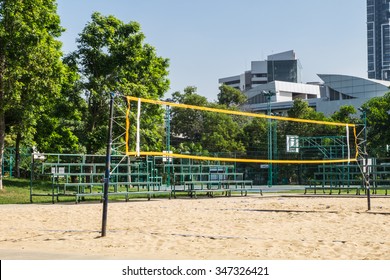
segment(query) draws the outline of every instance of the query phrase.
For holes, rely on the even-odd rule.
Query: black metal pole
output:
[[[367,144],[367,112],[365,111],[363,112],[364,122],[364,153],[365,167],[364,177],[366,190],[367,196],[368,211],[371,210],[370,188],[369,175],[368,157]]]
[[[110,172],[111,154],[112,136],[113,114],[114,93],[110,93],[110,115],[109,119],[108,138],[107,143],[105,173],[104,184],[103,205],[102,226],[101,237],[105,237],[106,235],[107,220],[108,204],[108,192],[109,186]]]

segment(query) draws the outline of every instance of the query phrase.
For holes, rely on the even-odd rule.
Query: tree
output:
[[[354,116],[357,112],[354,106],[350,105],[344,105],[340,107],[339,110],[333,113],[330,118],[334,121],[344,123],[357,123],[358,119],[355,117]]]
[[[218,94],[218,104],[228,106],[226,107],[238,106],[243,104],[247,99],[245,95],[239,90],[235,88],[222,84],[219,88],[220,92]]]
[[[209,153],[234,152],[244,152],[245,148],[242,142],[242,128],[239,117],[227,114],[189,109],[172,108],[172,119],[171,126],[173,135],[180,135],[182,138],[182,143],[175,143],[178,145],[196,147],[198,152],[200,149],[204,155]],[[227,110],[226,105],[221,105],[214,103],[209,103],[206,98],[197,94],[195,87],[186,87],[183,94],[176,92],[172,94],[174,102],[191,105],[221,109]],[[189,145],[183,145],[183,141]],[[181,148],[178,150],[185,150]]]
[[[246,148],[247,154],[250,155],[258,153],[262,153],[265,155],[267,152],[268,146],[267,139],[267,135],[268,124],[266,119],[257,118],[253,118],[251,122],[249,123],[243,128],[244,132],[244,144]]]
[[[63,69],[61,58],[61,44],[57,39],[63,30],[60,25],[60,20],[56,12],[56,4],[54,0],[2,0],[0,4],[0,165],[2,161],[6,132],[10,130],[10,124],[13,124],[13,131],[16,135],[16,146],[25,138],[31,140],[35,130],[37,115],[44,111],[46,105],[52,97],[60,93],[60,85]],[[0,188],[2,188],[2,176],[0,167]],[[9,118],[14,123],[7,123]]]
[[[202,147],[210,152],[219,153],[245,152],[244,144],[242,142],[243,127],[240,124],[237,117],[229,114],[218,113],[214,112],[204,112],[204,127],[203,132],[201,137],[201,141]],[[225,107],[221,107],[211,103],[210,107],[214,107],[218,108],[225,109]]]
[[[390,144],[390,134],[389,130],[390,116],[390,93],[386,93],[383,97],[376,97],[371,99],[362,105],[362,109],[366,112],[368,132],[367,138],[368,152],[370,156],[378,157],[387,155],[386,149],[386,145]]]
[[[186,139],[186,141],[197,143],[201,140],[201,136],[205,128],[203,123],[204,115],[204,111],[185,109],[173,107],[172,110],[172,123],[171,125],[172,133],[176,135],[180,135]],[[196,87],[186,87],[183,94],[176,92],[172,94],[173,101],[178,103],[191,105],[202,106],[208,106],[209,104],[206,98],[197,94],[196,91]]]
[[[319,120],[324,120],[325,116],[321,113],[320,112],[316,112],[313,108],[311,108],[307,102],[299,98],[294,100],[293,105],[287,112],[289,117],[294,118],[308,119]]]
[[[86,103],[81,94],[81,90],[78,84],[79,77],[74,66],[69,62],[65,60],[65,69],[63,78],[61,82],[61,94],[52,99],[51,103],[47,105],[45,111],[37,118],[36,132],[34,135],[34,140],[38,151],[53,153],[81,153],[85,152],[84,148],[80,143],[79,139],[82,134],[82,128],[84,123],[82,114],[86,109]]]
[[[107,103],[110,92],[119,92],[126,95],[155,99],[161,98],[169,87],[168,74],[168,60],[157,56],[154,48],[143,42],[145,37],[138,22],[123,23],[113,16],[104,16],[99,13],[93,13],[91,19],[82,32],[77,40],[78,44],[78,49],[70,55],[69,59],[73,59],[78,64],[88,108],[84,117],[86,121],[82,141],[86,147],[87,153],[95,153],[104,147],[105,143],[108,116]],[[161,145],[161,135],[159,129],[163,120],[162,113],[158,106],[144,106],[143,111],[142,126],[144,138],[142,142],[144,150],[151,146]]]
[[[320,125],[303,123],[293,122],[283,122],[283,128],[281,129],[284,136],[287,135],[297,135],[301,137],[310,136],[315,136],[328,135],[329,127]],[[304,119],[326,121],[327,119],[322,112],[317,112],[309,106],[307,102],[301,99],[295,99],[292,107],[287,111],[288,117],[300,119]]]

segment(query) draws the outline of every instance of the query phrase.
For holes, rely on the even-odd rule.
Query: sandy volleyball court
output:
[[[276,196],[267,195],[263,197],[257,196],[221,198],[175,199],[133,200],[129,202],[114,202],[109,204],[107,237],[99,238],[101,227],[102,204],[97,203],[65,204],[0,205],[0,259],[196,259],[200,260],[227,259],[288,259],[353,260],[351,259],[390,260],[390,197],[372,198],[372,211],[367,214],[367,200],[363,197],[343,197],[339,196],[317,197]]]

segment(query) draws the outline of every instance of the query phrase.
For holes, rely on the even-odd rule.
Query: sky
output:
[[[77,49],[76,39],[90,19],[93,12],[99,12],[105,15],[112,15],[126,23],[133,21],[140,23],[142,31],[146,37],[145,42],[156,48],[157,55],[170,60],[169,74],[170,86],[167,97],[175,91],[181,91],[188,86],[196,86],[198,94],[207,97],[209,101],[217,100],[219,78],[237,75],[251,69],[251,61],[266,60],[268,55],[290,50],[294,50],[301,64],[301,82],[321,81],[316,74],[342,74],[367,77],[366,0],[217,0],[58,0],[58,13],[61,19],[61,24],[66,30],[60,38],[63,43],[63,50],[65,54]]]

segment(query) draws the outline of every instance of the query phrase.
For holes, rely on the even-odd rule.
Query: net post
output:
[[[364,108],[358,108],[358,110],[362,112],[363,123],[364,127],[364,131],[363,154],[364,165],[363,170],[364,186],[366,191],[367,199],[367,207],[369,212],[371,209],[370,187],[369,177],[368,166],[368,162],[367,141],[367,110]]]
[[[105,237],[106,235],[107,222],[108,206],[108,192],[109,186],[110,172],[111,154],[112,136],[113,114],[114,93],[110,93],[110,114],[108,132],[107,146],[106,155],[105,174],[104,183],[103,204],[102,225],[101,237]]]
[[[167,157],[166,159],[168,164],[167,173],[167,182],[166,180],[167,187],[171,187],[171,180],[170,175],[171,169],[170,171],[171,158],[169,157],[170,151],[170,123],[171,113],[171,109],[170,105],[166,105],[166,145]]]
[[[271,115],[272,111],[271,104],[271,100],[272,96],[276,95],[276,93],[271,91],[262,91],[262,95],[267,98],[267,115],[269,116],[268,121],[268,150],[268,187],[271,188],[273,184],[273,152],[272,133],[273,135],[272,122]]]
[[[367,113],[364,109],[363,113],[364,123],[364,156],[365,162],[364,179],[367,195],[367,201],[368,211],[372,210],[371,209],[370,189],[369,175],[368,168],[368,161],[367,142]]]

